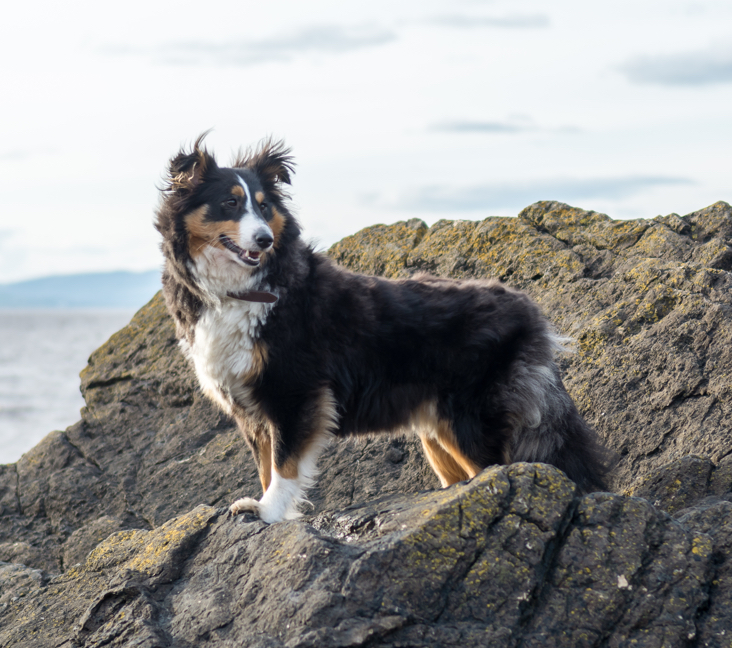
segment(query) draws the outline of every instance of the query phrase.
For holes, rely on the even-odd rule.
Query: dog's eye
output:
[[[263,211],[267,209],[268,208],[268,204],[266,202],[262,202],[261,204],[260,202],[260,209]]]
[[[236,198],[230,198],[225,201],[224,200],[224,205],[228,207],[236,207],[238,202]]]

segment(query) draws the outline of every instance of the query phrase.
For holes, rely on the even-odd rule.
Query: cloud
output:
[[[193,65],[208,64],[232,66],[247,66],[270,62],[278,62],[289,61],[297,55],[305,53],[316,53],[337,54],[359,49],[383,45],[397,39],[396,34],[392,31],[371,25],[360,25],[347,27],[334,25],[321,25],[306,28],[296,32],[257,40],[232,41],[220,43],[201,41],[173,42],[148,50],[138,50],[123,46],[106,47],[103,51],[110,55],[146,54],[161,63],[171,65]]]
[[[702,85],[732,82],[732,48],[727,46],[719,46],[700,51],[672,54],[666,55],[637,57],[620,66],[619,70],[632,82],[642,84],[677,85]]]
[[[694,182],[685,178],[655,176],[633,176],[629,177],[584,179],[559,179],[520,183],[485,184],[460,188],[456,187],[434,186],[424,187],[410,194],[405,194],[397,198],[394,206],[401,209],[431,212],[450,212],[522,207],[540,200],[556,200],[566,202],[595,199],[619,200],[659,186],[688,185]]]
[[[516,133],[537,130],[532,126],[527,124],[523,125],[509,122],[457,121],[451,122],[443,122],[435,124],[429,127],[429,130],[434,131],[458,133]]]
[[[502,121],[456,120],[435,123],[427,127],[427,131],[457,134],[517,134],[529,132],[558,133],[570,133],[579,132],[580,128],[569,126],[563,126],[550,128],[539,126],[527,115],[514,115]]]
[[[543,14],[528,14],[526,15],[516,14],[494,17],[459,15],[450,15],[438,16],[428,19],[428,23],[440,26],[465,29],[484,28],[508,28],[512,29],[535,28],[541,28],[548,27],[550,23],[548,16]]]
[[[9,229],[0,229],[0,247],[4,246],[4,243],[16,235],[17,231]]]
[[[0,161],[17,161],[25,159],[30,155],[29,151],[18,149],[13,149],[0,152]]]

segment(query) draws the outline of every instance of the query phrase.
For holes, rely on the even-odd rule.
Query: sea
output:
[[[129,322],[136,309],[36,309],[30,310],[0,309],[0,464],[15,462],[50,432],[64,429],[80,419],[79,409],[85,404],[80,392],[79,372],[86,366],[90,354],[118,330]]]

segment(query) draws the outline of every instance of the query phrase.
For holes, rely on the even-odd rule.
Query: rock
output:
[[[730,619],[732,607],[732,549],[732,502],[714,498],[692,508],[680,511],[677,519],[686,528],[708,535],[712,541],[712,557],[714,573],[709,586],[709,601],[702,613],[703,622],[699,625],[696,640],[697,646],[729,646],[732,641],[730,634]]]
[[[635,490],[636,495],[647,499],[655,505],[672,514],[693,505],[706,498],[713,490],[710,483],[716,468],[709,459],[697,456],[689,455],[667,465],[650,474]],[[722,495],[731,489],[722,487]]]
[[[62,564],[69,567],[83,563],[90,552],[100,543],[115,532],[124,530],[125,525],[118,519],[106,515],[99,518],[94,519],[89,523],[75,530],[64,544],[62,557]]]
[[[328,254],[355,270],[402,276],[425,270],[445,276],[495,276],[532,294],[561,333],[576,338],[576,352],[560,359],[569,392],[618,458],[613,484],[621,494],[577,495],[572,484],[552,467],[523,464],[488,469],[472,481],[440,491],[414,440],[385,437],[335,444],[326,451],[310,517],[270,526],[245,517],[227,520],[224,508],[237,497],[259,494],[258,479],[247,449],[231,422],[202,397],[174,339],[173,326],[158,295],[91,357],[81,381],[86,404],[80,421],[62,432],[53,432],[15,464],[0,467],[0,577],[0,646],[168,646],[550,645],[727,646],[732,622],[732,534],[731,307],[732,209],[724,202],[682,217],[674,214],[649,220],[620,221],[558,203],[543,202],[527,207],[518,218],[489,218],[481,222],[441,221],[428,228],[419,220],[369,228],[334,245]]]
[[[544,465],[517,464],[487,469],[471,482],[414,496],[394,495],[309,520],[271,524],[228,517],[210,506],[201,506],[152,530],[123,531],[112,535],[90,554],[83,567],[76,567],[40,588],[26,573],[15,589],[25,588],[23,599],[11,602],[3,614],[0,645],[20,645],[26,637],[38,637],[34,646],[57,646],[73,637],[77,645],[332,647],[365,645],[402,646],[596,646],[612,637],[613,643],[643,646],[684,646],[707,626],[694,622],[709,603],[708,581],[713,570],[713,546],[709,534],[684,528],[644,500],[605,493],[576,498],[575,487],[558,470]]]

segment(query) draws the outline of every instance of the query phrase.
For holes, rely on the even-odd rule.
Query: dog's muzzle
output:
[[[260,250],[245,250],[234,243],[228,236],[221,234],[219,238],[221,244],[229,250],[236,254],[238,258],[246,264],[255,267],[259,265],[262,253],[271,247],[273,240],[272,236],[267,232],[262,232],[255,235],[255,240]]]

